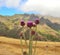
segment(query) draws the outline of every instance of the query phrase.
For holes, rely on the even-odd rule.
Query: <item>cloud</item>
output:
[[[60,17],[60,0],[28,0],[22,7],[21,5],[21,9],[26,12],[28,12],[33,11],[38,12],[43,15],[48,15],[58,17]]]
[[[20,6],[21,0],[1,0],[0,3],[0,7],[4,7],[11,8],[18,8]]]
[[[19,7],[21,0],[6,0],[5,2],[5,6],[8,7],[15,8]]]
[[[56,17],[60,17],[60,0],[0,0],[0,8],[3,7],[12,8],[17,10],[21,10],[25,12],[36,12],[42,15],[48,15]]]
[[[0,0],[0,7],[4,6],[3,5],[3,0]]]

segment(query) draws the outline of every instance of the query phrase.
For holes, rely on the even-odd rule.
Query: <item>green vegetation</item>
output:
[[[20,28],[20,21],[22,18],[23,20],[27,21],[27,20],[33,20],[33,22],[36,16],[32,15],[29,16],[29,15],[25,15],[25,14],[24,15],[14,15],[14,16],[0,16],[0,36],[7,36],[7,37],[11,37],[11,38],[19,38],[20,36],[19,36],[19,33],[21,31],[21,28]],[[48,40],[48,41],[60,41],[60,31],[56,31],[55,29],[47,25],[50,24],[52,26],[51,24],[53,24],[53,25],[57,25],[58,27],[60,25],[54,24],[50,22],[50,23],[46,21],[43,17],[43,20],[40,21],[40,23],[42,23],[44,21],[43,25],[41,24],[41,25],[38,25],[37,31],[38,30],[39,35],[41,35],[43,39],[42,39],[42,41],[47,41]],[[26,34],[28,33],[28,30],[25,32],[26,38],[28,39],[28,37],[29,35]],[[58,30],[60,30],[59,28]],[[32,19],[32,18],[34,18]],[[53,32],[51,33],[51,32]],[[47,22],[47,23],[46,23]],[[50,23],[51,23],[51,24]],[[54,26],[53,26],[54,27]],[[57,29],[57,28],[56,28]],[[54,34],[54,35],[53,35]]]
[[[47,40],[52,41],[59,41],[60,43],[60,38],[58,38],[50,34],[46,34],[39,32],[42,36],[44,36]]]

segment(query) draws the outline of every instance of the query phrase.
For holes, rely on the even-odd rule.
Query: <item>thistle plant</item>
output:
[[[33,22],[32,21],[28,21],[27,23],[27,27],[29,27],[29,32],[30,30],[29,35],[30,33],[29,38],[29,55],[32,55],[32,38],[31,33],[31,29],[33,25]]]
[[[39,24],[39,20],[37,19],[36,18],[35,22],[30,21],[29,20],[26,25],[25,23],[23,20],[20,22],[20,26],[21,25],[23,29],[22,28],[23,33],[20,33],[20,36],[23,36],[25,41],[26,46],[30,46],[28,48],[29,50],[28,55],[33,55],[32,52],[33,54],[32,48],[33,50],[33,39],[35,38],[37,29],[37,25]],[[25,27],[24,29],[25,25],[27,26],[27,29],[29,29],[29,33],[26,33],[30,35],[28,36],[29,38],[29,45],[27,42],[26,35],[25,37],[24,31]],[[20,37],[21,42],[20,40],[22,46],[23,46],[22,42],[23,44],[22,39],[22,37]],[[22,55],[23,53],[23,47],[21,49],[22,51]],[[35,43],[35,47],[36,47],[37,40]],[[34,52],[36,52],[36,50],[34,47]],[[34,29],[35,27],[35,31]],[[26,53],[25,55],[27,55]],[[33,28],[33,29],[32,30],[32,28]],[[34,53],[34,55],[35,55],[35,54]]]
[[[35,29],[37,33],[37,25],[39,24],[39,19],[36,19],[34,23],[35,23],[34,26],[35,27],[36,27]],[[37,39],[35,42],[34,54],[35,55],[36,51],[36,49]],[[35,35],[36,37],[36,32]]]
[[[22,54],[23,52],[23,41],[22,43],[23,32],[20,32],[20,37],[21,49]],[[22,27],[22,31],[25,25],[25,22],[22,20],[21,20],[20,24]]]

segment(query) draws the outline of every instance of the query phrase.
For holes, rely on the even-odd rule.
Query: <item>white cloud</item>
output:
[[[6,0],[5,2],[5,6],[13,8],[19,7],[21,0]]]
[[[60,17],[60,0],[28,0],[22,7],[21,5],[21,9],[26,12],[33,11],[39,12],[40,14],[45,15],[49,15],[53,16]]]
[[[0,7],[2,7],[4,3],[3,2],[5,1],[1,0],[0,1]]]
[[[18,8],[20,5],[21,0],[1,0],[0,3],[1,8],[3,6],[4,6],[8,8]]]
[[[34,13],[34,11],[39,13],[43,15],[49,15],[53,16],[60,17],[60,0],[28,0],[23,4],[21,4],[21,1],[23,0],[0,0],[0,8],[4,6],[4,7],[18,9],[16,10],[21,10],[27,12],[33,11]]]

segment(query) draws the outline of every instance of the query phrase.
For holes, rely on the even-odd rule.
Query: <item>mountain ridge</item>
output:
[[[20,14],[18,15],[18,14],[17,15],[13,15],[13,16],[0,16],[0,27],[2,27],[2,28],[0,28],[0,36],[2,32],[4,37],[4,35],[10,36],[10,37],[13,37],[13,38],[19,38],[18,33],[20,29],[20,21],[22,19],[27,22],[28,20],[32,20],[33,21],[35,20],[35,18],[39,18],[40,21],[40,23],[38,28],[38,31],[40,33],[40,36],[43,36],[44,39],[41,40],[44,40],[45,39],[45,40],[48,39],[48,40],[53,41],[53,40],[60,41],[59,39],[60,39],[60,22],[59,21],[60,21],[60,19],[54,18],[53,17],[51,18],[51,17],[46,17],[46,16],[43,17],[43,16],[38,16],[38,15],[31,14],[29,15],[29,14],[25,14],[23,15],[23,14],[21,15]],[[3,29],[3,27],[5,28]],[[13,32],[14,34],[12,34]],[[6,28],[6,31],[5,31]],[[57,20],[57,22],[56,21]],[[3,23],[1,24],[1,23]],[[2,30],[4,30],[2,31]],[[7,32],[5,33],[5,32]],[[48,33],[46,34],[46,33]],[[41,29],[41,30],[40,29]],[[49,38],[48,38],[49,37]]]

